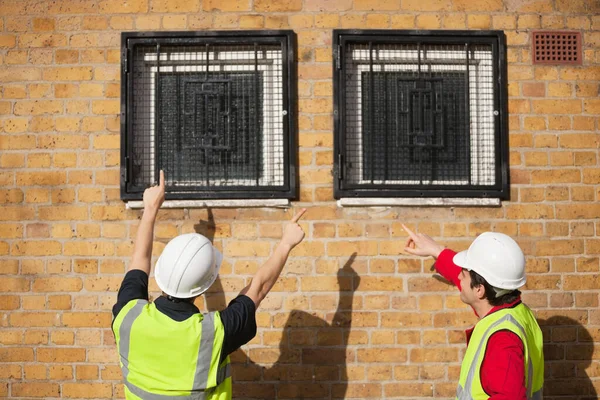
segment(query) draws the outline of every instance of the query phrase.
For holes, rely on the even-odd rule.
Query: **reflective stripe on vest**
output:
[[[467,376],[464,387],[458,384],[456,398],[458,400],[474,400],[471,391],[475,375],[479,368],[477,360],[479,360],[480,354],[489,337],[490,332],[499,325],[507,321],[512,322],[525,338],[525,330],[521,324],[510,314],[506,314],[506,315],[490,325],[481,337],[485,340],[481,340],[473,357]],[[534,372],[531,357],[529,357],[527,368],[528,372],[527,377],[527,384],[526,388],[527,392],[527,398],[533,400],[542,400],[542,389],[532,393],[533,388],[532,387],[533,374]],[[527,347],[527,342],[522,344]]]
[[[123,376],[127,389],[134,395],[146,400],[166,400],[170,399],[179,400],[204,400],[214,392],[216,387],[206,390],[210,369],[210,364],[213,355],[214,329],[214,313],[206,314],[201,322],[202,328],[202,334],[198,351],[194,380],[190,395],[177,396],[169,395],[163,395],[149,392],[132,383],[128,380],[129,370],[129,355],[131,339],[131,332],[133,324],[149,303],[145,300],[137,300],[135,305],[127,311],[119,327],[119,339],[118,344],[122,367]],[[230,364],[226,361],[219,366],[216,375],[216,384],[218,386],[231,376]]]

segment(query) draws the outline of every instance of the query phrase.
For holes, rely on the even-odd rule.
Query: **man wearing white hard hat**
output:
[[[413,232],[403,225],[409,236],[404,250],[411,255],[436,257],[435,269],[445,278],[458,287],[462,301],[472,307],[479,319],[474,327],[466,331],[467,349],[462,363],[456,399],[461,400],[473,399],[512,400],[542,399],[544,372],[543,341],[542,333],[532,312],[521,300],[519,288],[525,284],[525,256],[516,242],[505,234],[488,232],[481,234],[473,241],[468,250],[457,253],[439,244],[427,235]]]
[[[282,239],[266,263],[258,270],[250,284],[222,311],[202,314],[192,302],[212,285],[217,277],[223,256],[205,236],[194,233],[180,235],[167,244],[155,266],[155,279],[163,294],[153,302],[148,301],[148,276],[150,272],[154,223],[165,196],[164,172],[160,171],[160,185],[146,189],[143,196],[144,210],[138,229],[132,259],[119,291],[113,310],[114,319],[112,326],[118,349],[125,386],[124,391],[127,399],[165,400],[169,399],[222,400],[231,399],[232,395],[229,354],[253,338],[257,330],[255,317],[256,309],[276,282],[291,250],[303,240],[304,232],[297,222],[306,210],[301,210],[285,228]]]

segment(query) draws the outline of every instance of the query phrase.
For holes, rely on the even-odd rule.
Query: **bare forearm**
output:
[[[151,266],[151,261],[153,242],[153,234],[156,217],[158,210],[145,210],[140,222],[137,232],[135,241],[133,254],[131,263],[128,270],[138,269],[144,271],[149,274]]]
[[[255,303],[257,307],[270,291],[272,289],[280,275],[289,255],[291,251],[292,247],[284,243],[279,243],[266,263],[258,270],[251,283],[247,289],[246,293]]]

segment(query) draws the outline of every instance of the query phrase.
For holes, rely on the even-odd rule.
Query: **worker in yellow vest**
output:
[[[216,279],[223,256],[206,237],[195,233],[180,235],[168,243],[156,264],[155,279],[163,294],[152,302],[148,300],[148,279],[151,263],[154,223],[165,196],[165,178],[161,170],[159,185],[146,189],[143,195],[144,211],[137,231],[132,260],[119,290],[116,303],[113,308],[114,318],[112,328],[116,339],[125,386],[126,399],[165,400],[169,399],[220,400],[231,399],[232,393],[229,354],[252,339],[256,333],[256,309],[272,288],[280,274],[290,252],[304,237],[304,232],[297,222],[306,210],[301,210],[285,228],[282,238],[265,264],[258,270],[250,284],[221,312],[200,313],[193,301],[210,287]]]
[[[511,237],[500,233],[486,232],[477,237],[466,251],[456,253],[439,244],[427,235],[413,232],[403,225],[409,236],[405,248],[406,252],[414,255],[435,257],[435,270],[459,288],[461,300],[472,307],[479,319],[474,328],[467,330],[467,349],[462,363],[456,398],[460,400],[478,400],[482,399],[503,400],[517,400],[542,399],[544,372],[543,341],[542,333],[532,312],[521,300],[519,288],[525,284],[525,258],[518,244]]]

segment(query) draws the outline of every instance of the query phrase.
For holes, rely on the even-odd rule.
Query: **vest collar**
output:
[[[195,314],[200,313],[199,309],[192,303],[186,302],[185,301],[177,302],[169,301],[165,296],[160,296],[154,300],[155,305],[159,311],[175,320],[180,321],[184,320]]]

